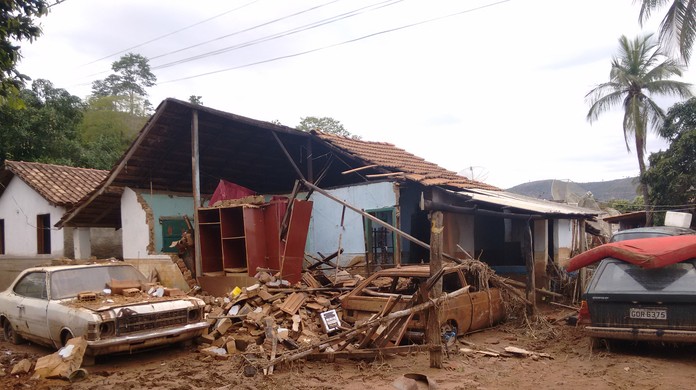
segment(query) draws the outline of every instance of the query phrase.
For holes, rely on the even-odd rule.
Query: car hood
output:
[[[116,295],[112,296],[99,297],[95,300],[89,301],[79,300],[76,298],[63,300],[61,303],[66,306],[85,309],[95,312],[102,312],[124,307],[132,306],[151,305],[159,305],[179,301],[186,304],[186,306],[192,305],[203,305],[203,303],[199,298],[185,296],[181,297],[152,297],[146,294],[134,297],[125,297]]]
[[[566,268],[567,272],[571,272],[604,259],[610,257],[634,264],[644,268],[658,268],[690,259],[696,257],[696,235],[687,235],[685,236],[674,236],[629,240],[605,244],[582,253],[572,258]]]

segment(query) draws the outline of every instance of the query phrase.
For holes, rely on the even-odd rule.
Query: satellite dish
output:
[[[481,166],[470,166],[456,173],[460,176],[466,177],[467,179],[480,182],[485,182],[489,175],[489,171],[485,167]]]

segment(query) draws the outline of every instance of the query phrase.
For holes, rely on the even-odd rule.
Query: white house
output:
[[[88,258],[93,255],[100,257],[120,256],[121,251],[121,236],[112,228],[79,228],[59,229],[54,226],[73,205],[98,185],[107,175],[108,171],[29,162],[22,162],[6,160],[0,171],[0,260],[1,268],[0,287],[5,286],[15,273],[30,266],[61,258]]]

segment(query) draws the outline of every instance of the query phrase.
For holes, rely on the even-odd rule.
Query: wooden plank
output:
[[[368,349],[348,351],[346,350],[338,352],[328,353],[313,353],[305,356],[309,359],[322,359],[341,358],[354,359],[358,358],[366,359],[370,359],[381,356],[396,354],[408,354],[431,349],[429,345],[407,345],[405,346],[401,346],[387,347],[379,349]]]
[[[201,205],[200,176],[199,135],[198,110],[192,110],[191,137],[191,144],[192,152],[191,156],[192,182],[192,189],[194,205],[194,226],[197,226],[194,230],[194,268],[193,272],[195,276],[200,276],[202,272],[202,263],[201,242],[200,233],[198,228],[198,209]],[[144,139],[144,134],[141,135],[128,152],[131,153],[136,149],[138,144],[143,137]],[[109,185],[111,181],[109,181],[104,185]],[[125,157],[122,162],[128,161]],[[120,167],[116,171],[120,171]],[[156,118],[152,118],[154,121]],[[145,131],[142,133],[148,133]]]
[[[280,307],[280,310],[290,315],[294,315],[299,309],[306,299],[306,294],[299,292],[295,292],[288,296]]]
[[[323,264],[328,266],[332,269],[336,268],[337,265],[330,262],[330,260],[331,260],[339,255],[338,251],[322,259],[317,259],[316,257],[312,257],[312,258],[318,261],[311,265],[306,269],[310,270],[313,270]],[[344,249],[340,248],[340,253],[343,253]]]
[[[280,267],[282,277],[293,284],[298,282],[301,278],[302,272],[302,265],[306,243],[313,202],[294,199],[292,208],[286,241]]]
[[[395,298],[389,297],[389,298],[382,311],[379,315],[379,319],[391,313],[392,311],[401,300],[403,296],[399,295]],[[366,332],[366,336],[361,342],[358,347],[359,349],[364,348],[371,342],[374,337],[375,333],[380,326],[375,326]]]
[[[268,259],[267,263],[267,267],[276,270],[280,270],[280,258],[284,248],[284,243],[280,239],[280,224],[286,212],[287,202],[280,200],[276,200],[264,207],[264,218],[265,230],[266,248],[267,252],[266,255]]]
[[[365,166],[352,169],[341,172],[342,175],[346,175],[347,174],[356,172],[367,169],[374,168],[380,166],[377,164],[370,164],[372,165],[367,165]]]
[[[414,313],[411,313],[407,318],[402,328],[395,338],[394,343],[398,347],[403,338],[408,328],[408,326],[412,319],[413,319]]]
[[[321,288],[322,286],[311,273],[307,272],[306,272],[302,274],[302,282],[310,288]]]
[[[522,243],[522,252],[525,259],[527,276],[526,295],[527,301],[532,303],[527,306],[527,315],[533,315],[536,311],[536,298],[535,294],[536,290],[535,279],[535,267],[533,255],[533,248],[531,227],[529,225],[528,221],[524,230],[524,237]]]
[[[249,276],[254,276],[258,267],[265,268],[268,266],[266,262],[266,251],[265,230],[263,210],[262,208],[243,207],[243,218],[246,254],[248,272]]]
[[[430,257],[430,273],[431,277],[441,272],[442,268],[443,222],[443,216],[441,211],[436,211],[431,213]],[[435,347],[441,346],[441,333],[439,317],[439,311],[437,307],[431,307],[428,311],[428,317],[426,331],[426,337],[427,343]],[[442,368],[442,348],[433,348],[430,352],[430,368]],[[429,292],[429,297],[432,299],[441,296],[442,292],[442,278],[440,277],[435,282]]]

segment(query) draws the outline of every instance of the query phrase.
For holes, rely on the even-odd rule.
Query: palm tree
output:
[[[659,40],[668,47],[677,48],[679,53],[685,64],[689,63],[692,47],[696,38],[696,0],[671,0],[672,4],[668,10],[660,25]],[[641,3],[641,8],[639,16],[639,21],[641,25],[648,19],[653,11],[665,5],[669,0],[634,0],[634,3],[640,1]]]
[[[664,111],[651,99],[651,95],[675,95],[686,98],[691,96],[690,84],[668,79],[673,76],[681,76],[682,68],[679,64],[661,53],[656,42],[652,38],[652,34],[637,37],[632,41],[622,35],[619,41],[620,47],[618,55],[613,58],[609,81],[598,85],[585,96],[591,105],[586,119],[591,123],[597,120],[601,114],[621,104],[624,110],[623,129],[627,149],[630,153],[629,139],[633,136],[638,159],[642,193],[647,207],[648,195],[648,188],[643,178],[645,171],[644,154],[646,150],[646,132],[649,125],[656,132],[665,117]],[[646,226],[652,225],[652,217],[648,206],[646,209]]]

